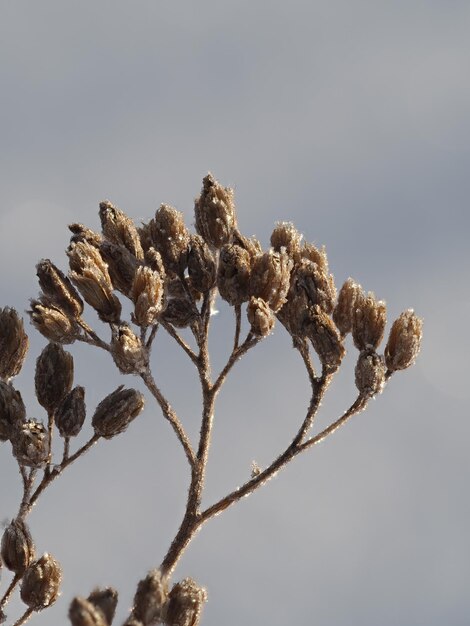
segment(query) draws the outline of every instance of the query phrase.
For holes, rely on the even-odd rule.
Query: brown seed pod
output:
[[[384,301],[377,301],[373,293],[369,292],[367,296],[362,292],[357,296],[353,313],[352,326],[352,334],[355,346],[360,350],[372,349],[376,350],[383,338],[386,322],[386,306]]]
[[[129,326],[122,324],[113,335],[111,346],[111,353],[114,361],[121,373],[126,374],[136,374],[144,372],[147,368],[148,364],[148,353],[145,347]]]
[[[302,237],[302,235],[295,227],[293,223],[282,221],[277,223],[271,235],[270,241],[271,245],[275,251],[280,252],[283,247],[291,258],[299,254]]]
[[[30,531],[26,523],[20,519],[14,519],[5,529],[1,543],[1,555],[3,562],[8,569],[18,575],[22,575],[27,568],[32,562],[35,556],[35,548]]]
[[[362,287],[351,278],[348,278],[339,291],[337,303],[333,312],[333,319],[341,334],[344,336],[352,330],[353,318],[353,313],[356,307],[357,298],[362,294]]]
[[[145,328],[156,323],[164,305],[165,286],[160,274],[146,266],[140,266],[135,275],[130,294],[135,306],[132,321],[138,325]]]
[[[318,304],[326,313],[330,314],[333,310],[336,297],[336,289],[334,283],[333,276],[324,273],[319,265],[314,262],[307,259],[302,259],[299,263],[295,265],[291,280],[291,284],[298,295],[303,292],[306,299],[306,306],[309,306]]]
[[[115,244],[124,246],[136,259],[143,260],[144,254],[138,231],[133,221],[122,211],[114,206],[108,201],[104,201],[99,204],[100,209],[99,212],[104,236],[111,242]]]
[[[26,409],[19,391],[14,388],[11,384],[0,381],[0,441],[4,441],[11,439],[13,432],[26,420]]]
[[[158,569],[155,569],[150,571],[146,577],[139,582],[134,599],[134,603],[133,618],[145,624],[149,624],[158,623],[163,617],[168,597],[168,586],[166,580]],[[170,622],[163,622],[169,624]]]
[[[253,266],[255,259],[263,254],[262,246],[261,245],[257,238],[253,236],[249,238],[243,235],[236,229],[235,229],[232,236],[232,243],[240,247],[245,250],[249,253],[250,261],[250,268]]]
[[[234,202],[233,198],[234,194],[232,189],[223,187],[215,180],[210,172],[203,180],[203,185],[200,196],[195,201],[195,225],[197,231],[209,245],[215,248],[220,248],[224,245],[230,243],[233,231],[236,227],[236,219]]]
[[[388,369],[392,372],[408,368],[413,364],[419,353],[422,339],[422,330],[423,320],[417,317],[412,309],[408,309],[402,313],[393,323],[385,350],[385,361]]]
[[[385,382],[386,369],[383,357],[371,350],[364,350],[359,355],[355,370],[355,380],[356,386],[363,397],[372,397],[382,392]]]
[[[169,299],[166,306],[161,315],[161,320],[172,325],[177,328],[185,328],[197,321],[199,314],[193,302],[187,297],[182,297],[180,298],[173,298]]]
[[[72,388],[74,368],[72,355],[64,350],[62,346],[58,343],[50,342],[42,351],[36,362],[35,379],[35,385],[36,395],[39,402],[49,413],[53,413],[58,407],[64,398]]]
[[[108,267],[108,271],[114,288],[127,296],[129,295],[136,272],[140,262],[122,245],[118,245],[106,240],[100,246],[99,250]]]
[[[90,602],[98,609],[102,612],[106,620],[106,626],[110,626],[112,624],[114,617],[118,600],[118,592],[110,587],[102,589],[98,588],[93,590],[87,599]]]
[[[217,280],[217,284],[220,295],[225,300],[232,306],[240,304],[249,299],[250,273],[251,260],[248,251],[237,245],[228,244],[223,246],[220,252]]]
[[[113,392],[104,398],[98,406],[92,419],[92,423],[95,433],[107,439],[109,439],[125,431],[132,420],[141,412],[144,407],[144,396],[136,390],[132,389],[125,389],[122,385]]]
[[[60,270],[48,259],[43,259],[36,265],[37,275],[39,280],[39,284],[44,294],[49,300],[53,304],[61,310],[67,315],[73,318],[79,318],[83,312],[84,307],[83,302],[78,293],[67,276]]]
[[[247,306],[247,314],[248,320],[251,325],[251,329],[254,334],[261,337],[265,337],[271,333],[274,327],[275,321],[275,317],[268,304],[262,298],[256,298],[252,296]]]
[[[256,258],[253,265],[250,278],[250,295],[261,298],[266,301],[274,312],[278,311],[286,301],[286,297],[290,286],[290,273],[294,264],[285,251],[281,252],[276,252],[271,249],[269,251]]]
[[[90,601],[80,597],[75,597],[70,604],[68,615],[72,626],[109,626],[110,622],[107,621],[102,611],[98,608]]]
[[[38,300],[31,299],[31,309],[28,313],[34,326],[47,340],[64,344],[70,344],[74,342],[80,334],[80,328],[74,319],[65,314],[63,311],[54,305],[46,298],[46,297],[42,297]]]
[[[40,422],[36,420],[28,420],[17,427],[11,437],[11,441],[14,455],[20,465],[35,468],[40,468],[46,463],[49,454],[48,435],[46,427]]]
[[[20,371],[26,356],[29,344],[28,338],[24,330],[23,320],[18,315],[15,309],[8,307],[0,308],[0,378],[6,380],[16,376]]]
[[[50,555],[46,553],[39,559],[31,564],[24,573],[21,589],[21,598],[25,604],[35,611],[39,611],[50,606],[55,602],[59,595],[62,572],[59,563]]]
[[[198,626],[202,615],[202,609],[204,604],[207,600],[207,593],[205,589],[198,586],[193,579],[187,578],[182,581],[174,585],[169,594],[169,601],[166,616],[166,624],[174,626]]]
[[[77,386],[66,395],[58,408],[55,418],[55,422],[61,437],[66,438],[77,436],[82,428],[86,415],[86,409],[84,400],[85,390],[82,386]]]
[[[78,223],[74,223],[69,225],[69,229],[73,234],[71,238],[71,243],[85,242],[97,248],[101,245],[103,239],[102,235],[88,228],[83,225]]]
[[[322,364],[331,371],[337,370],[344,356],[345,350],[339,332],[330,317],[317,305],[308,310],[308,321],[306,321],[306,327],[307,335],[319,357]]]
[[[162,204],[156,212],[155,217],[150,223],[151,235],[155,249],[160,253],[167,271],[172,272],[180,276],[186,267],[187,263],[187,254],[190,236],[184,222],[183,214],[172,207],[168,205]]]
[[[199,235],[191,235],[190,239],[188,257],[188,272],[194,289],[202,293],[206,293],[215,286],[217,275],[217,267],[215,259],[209,247]]]
[[[320,250],[313,244],[308,242],[304,242],[300,249],[299,255],[295,254],[294,256],[296,262],[300,262],[302,259],[306,259],[316,264],[325,275],[329,275],[329,269],[327,256],[325,247],[323,246]]]

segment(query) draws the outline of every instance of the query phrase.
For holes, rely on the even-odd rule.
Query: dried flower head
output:
[[[111,346],[111,351],[114,361],[121,373],[128,374],[136,374],[144,372],[147,368],[148,364],[148,352],[140,340],[128,325],[122,324],[113,335]]]
[[[358,297],[360,297],[362,293],[362,287],[351,278],[348,278],[339,291],[337,303],[333,312],[333,319],[341,334],[344,336],[352,330],[353,319],[353,315]]]
[[[106,626],[111,625],[114,618],[115,613],[118,600],[118,592],[114,589],[110,587],[102,589],[98,588],[94,589],[88,597],[87,600],[93,604],[98,609],[99,609],[106,619]]]
[[[37,300],[30,300],[31,308],[29,312],[32,323],[35,327],[47,340],[64,344],[69,344],[74,342],[80,335],[80,328],[76,321],[50,302],[45,296]]]
[[[320,266],[308,259],[302,259],[294,268],[291,283],[297,295],[303,292],[306,302],[306,306],[318,305],[328,314],[332,313],[336,297],[336,289],[334,283],[333,276],[324,273]]]
[[[131,290],[131,297],[135,305],[133,316],[133,321],[138,325],[145,328],[156,323],[163,308],[165,291],[164,282],[160,274],[149,267],[145,266],[140,266],[135,275]]]
[[[366,296],[362,291],[356,299],[352,323],[352,334],[355,346],[360,350],[371,349],[376,350],[383,338],[386,322],[386,306],[384,301],[378,301],[371,291]]]
[[[124,246],[136,259],[143,260],[144,255],[138,231],[133,221],[122,211],[114,206],[108,201],[104,201],[99,204],[100,209],[99,212],[104,236],[111,242],[115,244]]]
[[[86,415],[86,408],[84,399],[85,393],[85,389],[80,386],[75,386],[64,398],[57,410],[55,417],[55,422],[61,436],[65,438],[74,437],[78,435],[84,423]]]
[[[217,266],[214,256],[206,242],[198,235],[191,235],[190,239],[188,257],[188,272],[194,289],[202,293],[205,293],[215,286],[217,274]]]
[[[263,254],[262,246],[257,238],[253,236],[251,237],[246,237],[239,232],[238,229],[235,229],[232,236],[232,243],[240,247],[245,250],[249,253],[250,261],[250,267],[252,267],[255,260],[258,256]]]
[[[24,330],[23,320],[18,315],[15,309],[8,307],[0,308],[0,379],[8,380],[19,373],[25,359],[29,344],[28,338]]]
[[[0,441],[5,441],[11,438],[14,431],[25,421],[26,415],[26,409],[19,391],[14,388],[11,384],[0,381]]]
[[[58,407],[66,395],[72,389],[74,368],[72,355],[64,350],[62,346],[58,343],[50,342],[42,351],[36,362],[35,381],[35,385],[36,395],[39,402],[49,413],[53,413]]]
[[[312,243],[308,242],[304,242],[304,243],[300,250],[299,256],[295,255],[296,262],[298,262],[302,259],[306,259],[316,264],[325,275],[329,274],[329,269],[327,256],[325,247],[323,246],[320,250]]]
[[[317,305],[308,310],[308,321],[306,321],[306,327],[307,335],[319,357],[322,365],[331,371],[335,371],[339,366],[344,356],[345,350],[339,332],[330,317]]]
[[[164,283],[166,279],[166,272],[163,260],[161,254],[152,246],[145,252],[145,262],[151,269],[159,274]]]
[[[289,255],[292,258],[300,252],[300,250],[302,235],[295,227],[293,223],[282,221],[277,223],[271,235],[270,242],[274,250],[280,252],[283,247]]]
[[[22,575],[27,568],[32,562],[35,556],[35,548],[30,531],[24,520],[18,518],[11,521],[4,531],[1,543],[1,555],[3,562],[8,569],[14,572],[18,575]]]
[[[197,231],[209,245],[215,248],[220,248],[224,245],[230,243],[233,231],[236,227],[236,219],[234,202],[233,198],[234,194],[232,189],[221,186],[210,173],[203,180],[203,184],[200,196],[195,201],[195,225]]]
[[[69,613],[68,615],[72,626],[109,626],[109,622],[108,622],[100,609],[95,606],[92,602],[81,597],[75,597],[72,601],[69,608]]]
[[[60,565],[52,556],[46,553],[39,559],[30,565],[24,573],[21,589],[21,598],[25,604],[35,611],[39,611],[48,607],[54,603],[59,595],[60,586],[62,574]]]
[[[217,280],[217,284],[219,292],[222,298],[232,305],[238,305],[249,299],[249,286],[251,261],[249,252],[238,245],[228,244],[223,246],[220,252]]]
[[[33,468],[39,468],[45,464],[48,458],[49,452],[49,446],[47,430],[43,424],[37,420],[31,419],[19,425],[15,430],[11,440],[14,455],[20,465],[22,465]]]
[[[92,230],[81,224],[77,223],[69,224],[69,229],[73,234],[71,238],[71,243],[85,242],[92,245],[97,248],[99,248],[103,240],[102,235]]]
[[[139,582],[134,599],[133,617],[146,625],[157,623],[163,617],[168,597],[168,585],[165,577],[163,577],[160,570],[155,569],[150,571],[146,577]]]
[[[141,393],[133,389],[125,389],[122,385],[113,392],[104,398],[98,406],[92,419],[92,423],[95,433],[107,439],[109,439],[125,431],[130,423],[142,410],[145,402],[144,397]]]
[[[383,357],[379,355],[372,350],[364,350],[359,355],[355,370],[355,380],[356,386],[363,397],[372,397],[382,392],[385,384],[386,369]]]
[[[151,246],[152,248],[153,244],[151,230],[151,221],[147,222],[142,222],[140,226],[137,227],[137,230],[142,248],[144,252],[144,257]]]
[[[166,623],[170,626],[197,626],[201,618],[203,605],[207,600],[207,594],[205,589],[198,586],[192,578],[187,578],[182,581],[174,585],[169,594],[169,602],[166,617]]]
[[[36,265],[37,275],[39,280],[39,284],[44,294],[49,300],[53,304],[69,316],[73,318],[79,318],[83,312],[83,301],[69,279],[48,259],[43,259]]]
[[[402,313],[393,323],[385,350],[385,361],[388,369],[392,372],[408,368],[413,364],[420,351],[422,336],[422,319],[418,318],[412,309],[408,309]]]
[[[115,323],[119,322],[121,311],[121,304],[113,292],[113,286],[107,266],[99,252],[93,245],[85,242],[71,243],[68,252],[71,274],[71,278],[88,304],[97,311],[101,320],[106,322]]]
[[[125,295],[129,295],[132,285],[139,263],[126,247],[105,240],[100,246],[99,250],[102,257],[106,263],[113,287]]]
[[[177,328],[185,328],[197,321],[199,314],[194,304],[188,296],[182,296],[184,297],[173,298],[169,299],[161,316],[161,321],[168,323]]]
[[[152,241],[156,250],[161,254],[166,270],[175,274],[181,275],[186,267],[187,261],[187,253],[190,236],[184,222],[183,214],[172,207],[163,203],[156,212],[155,217],[150,223]]]
[[[271,249],[262,255],[256,258],[254,262],[250,278],[250,295],[261,298],[266,301],[274,312],[278,311],[286,301],[286,297],[290,286],[290,273],[294,264],[285,251],[277,252]]]
[[[247,307],[247,314],[248,320],[251,325],[251,329],[254,334],[261,337],[265,337],[271,333],[274,327],[275,321],[274,315],[268,304],[262,298],[256,298],[252,296]]]

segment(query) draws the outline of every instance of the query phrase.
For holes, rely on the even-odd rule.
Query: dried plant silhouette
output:
[[[187,458],[189,482],[184,518],[160,564],[136,585],[134,604],[124,626],[198,626],[207,592],[189,577],[172,585],[171,580],[179,559],[195,535],[206,522],[258,488],[293,459],[336,431],[381,391],[391,375],[412,365],[420,349],[423,322],[409,309],[393,322],[383,354],[378,353],[386,327],[386,305],[349,277],[337,294],[325,251],[305,242],[291,222],[278,223],[271,235],[271,249],[264,251],[257,239],[244,237],[238,230],[232,189],[222,187],[209,173],[195,202],[195,235],[189,232],[179,211],[163,204],[150,221],[138,227],[121,211],[108,202],[100,203],[101,234],[77,223],[70,226],[72,237],[67,252],[70,270],[67,276],[47,258],[36,264],[41,292],[28,311],[33,326],[49,341],[36,362],[35,387],[37,398],[47,417],[44,421],[29,419],[21,395],[12,382],[22,367],[29,345],[23,322],[14,309],[0,308],[0,440],[11,443],[11,451],[18,464],[23,488],[17,512],[5,530],[1,544],[1,562],[12,574],[0,601],[0,620],[4,621],[8,602],[17,587],[26,609],[12,624],[21,626],[36,612],[48,608],[58,597],[62,573],[58,561],[47,553],[38,558],[27,520],[33,506],[51,483],[101,439],[110,439],[122,433],[144,408],[144,396],[137,390],[121,386],[101,400],[91,417],[92,437],[80,448],[73,444],[87,418],[84,387],[74,386],[73,357],[62,346],[80,341],[108,352],[120,372],[140,377],[174,432]],[[206,508],[201,508],[217,396],[233,367],[249,351],[273,332],[276,321],[288,332],[303,362],[312,391],[307,413],[299,418],[297,431],[281,453],[266,467],[254,466],[249,480]],[[199,441],[190,441],[185,427],[153,377],[150,353],[159,333],[167,332],[195,366],[202,390],[202,402]],[[354,378],[359,393],[347,411],[321,431],[312,435],[313,422],[323,397],[345,354],[344,339],[351,332],[358,355]],[[208,345],[211,315],[217,293],[234,309],[233,349],[220,373],[212,375]],[[111,626],[119,594],[112,588],[94,589],[87,598],[75,597],[68,610],[72,626]],[[108,327],[108,338],[83,321],[84,301],[97,312],[100,320]],[[122,320],[121,295],[131,300],[133,309],[130,321]],[[246,307],[250,331],[242,338],[242,307]],[[60,458],[54,458],[52,443],[58,436],[62,442]],[[188,343],[179,329],[189,329],[193,339]]]

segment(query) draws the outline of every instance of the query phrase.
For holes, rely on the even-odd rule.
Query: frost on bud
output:
[[[48,259],[42,259],[36,266],[37,274],[39,281],[40,288],[49,301],[66,314],[73,318],[79,318],[83,312],[83,301],[69,279]]]
[[[29,344],[28,338],[24,330],[23,320],[18,315],[15,309],[8,307],[0,308],[0,379],[7,380],[17,375],[20,371],[26,356]]]
[[[255,259],[251,272],[250,283],[250,295],[261,298],[266,301],[274,312],[278,311],[286,301],[286,297],[290,286],[290,274],[292,269],[293,263],[285,251],[276,252],[271,249]]]
[[[308,319],[306,322],[306,333],[319,357],[322,365],[331,371],[335,371],[339,366],[345,353],[345,350],[338,331],[330,317],[316,304],[308,311]]]
[[[64,344],[69,344],[74,342],[80,334],[80,329],[76,321],[67,315],[59,308],[52,304],[45,296],[38,300],[30,300],[31,310],[28,311],[32,323],[35,327],[47,340]]]
[[[420,350],[422,337],[422,319],[418,318],[412,309],[403,312],[393,323],[385,350],[385,361],[388,369],[392,372],[399,370],[405,369],[413,364]]]
[[[186,267],[187,261],[187,252],[190,235],[185,225],[182,213],[168,205],[163,204],[157,210],[154,218],[150,223],[152,241],[156,250],[161,254],[166,269],[180,276]]]
[[[27,524],[22,519],[14,519],[5,529],[1,543],[1,555],[3,562],[8,569],[21,576],[35,558],[35,547]]]
[[[291,258],[300,252],[300,246],[302,238],[302,234],[298,232],[293,223],[289,222],[277,222],[275,227],[271,235],[270,241],[271,245],[275,251],[280,252],[283,247]]]
[[[384,301],[377,301],[373,293],[369,292],[366,296],[362,291],[356,299],[352,322],[352,334],[355,346],[360,350],[371,349],[376,350],[383,338],[386,322],[386,306]]]
[[[71,238],[71,243],[85,242],[97,248],[102,244],[103,238],[101,235],[81,224],[77,223],[69,224],[69,229],[73,234]]]
[[[142,410],[144,406],[144,396],[136,390],[132,389],[125,389],[122,385],[113,392],[104,398],[98,406],[92,419],[92,423],[95,433],[107,439],[109,439],[125,431],[130,423]]]
[[[24,573],[21,589],[21,598],[25,604],[35,611],[39,611],[48,607],[54,603],[59,595],[60,586],[62,574],[60,565],[52,556],[46,553],[39,559],[30,565]]]
[[[136,259],[143,260],[144,255],[138,231],[132,220],[122,211],[114,206],[108,201],[104,201],[99,204],[100,209],[99,212],[104,236],[110,241],[115,244],[124,246]]]
[[[107,621],[102,611],[98,608],[90,601],[80,597],[75,597],[70,604],[68,615],[72,626],[109,626],[110,622]]]
[[[148,353],[145,347],[129,326],[122,324],[114,335],[111,344],[111,353],[114,361],[120,372],[124,374],[137,374],[146,370],[148,363]]]
[[[109,273],[113,287],[125,295],[128,296],[131,289],[135,274],[139,263],[129,250],[122,245],[118,245],[108,241],[104,241],[99,248],[101,255],[107,264]]]
[[[121,312],[121,304],[113,292],[113,286],[107,266],[99,252],[94,246],[86,242],[71,243],[67,252],[71,271],[70,276],[73,281],[88,304],[96,310],[101,320],[105,322],[118,323]]]
[[[21,396],[20,392],[15,389],[11,384],[0,381],[0,441],[5,441],[11,438],[15,430],[25,421],[26,415],[26,409]]]
[[[262,246],[258,240],[253,236],[249,238],[243,235],[237,230],[235,230],[232,239],[232,243],[240,247],[245,250],[249,253],[250,261],[250,266],[252,267],[255,259],[259,256],[263,254]]]
[[[65,397],[59,407],[55,416],[55,422],[61,437],[66,438],[77,436],[82,428],[86,415],[86,409],[84,399],[85,392],[84,388],[80,386],[75,386]]]
[[[319,305],[326,313],[331,314],[336,298],[336,289],[334,283],[333,276],[324,272],[320,266],[316,263],[307,259],[303,259],[295,266],[291,282],[297,294],[303,293],[306,302],[306,306]]]
[[[236,226],[236,220],[234,202],[233,198],[234,194],[232,189],[224,187],[218,183],[210,173],[203,180],[203,184],[200,196],[195,201],[195,224],[198,234],[211,246],[215,248],[220,248],[231,241],[232,234]]]
[[[251,262],[250,255],[248,251],[237,245],[227,244],[222,247],[220,254],[217,281],[218,290],[222,298],[228,302],[232,306],[240,304],[249,299],[250,266]]]
[[[362,289],[360,285],[355,282],[352,278],[348,278],[339,291],[337,303],[333,312],[333,319],[341,334],[344,336],[352,330],[353,318],[353,313],[356,307],[357,298],[362,295]]]
[[[152,246],[145,252],[145,263],[154,271],[158,273],[161,278],[164,283],[166,279],[166,273],[165,268],[161,254]]]
[[[111,625],[114,618],[115,613],[118,600],[118,592],[114,589],[109,587],[103,589],[97,588],[91,592],[91,593],[88,597],[88,601],[92,603],[97,609],[99,609],[106,619],[106,626]]]
[[[145,256],[147,252],[153,245],[151,230],[151,222],[142,222],[141,225],[137,227],[137,230],[142,248],[144,252]]]
[[[36,420],[28,420],[20,425],[12,434],[11,441],[13,449],[13,453],[19,464],[33,468],[39,468],[44,465],[48,458],[49,453],[48,434],[46,427],[40,422]]]
[[[164,297],[164,283],[160,275],[149,267],[145,266],[140,266],[135,275],[131,291],[131,297],[135,305],[132,321],[141,327],[145,328],[156,323],[163,307]]]
[[[383,357],[371,350],[364,350],[359,355],[355,370],[355,381],[356,385],[362,397],[372,397],[382,392],[385,382],[386,369]]]
[[[39,402],[49,413],[53,413],[58,407],[64,398],[72,388],[74,367],[72,355],[64,350],[62,346],[58,343],[50,342],[42,351],[36,362],[35,379],[35,385],[36,395]]]
[[[158,569],[155,569],[150,571],[146,577],[138,583],[137,589],[134,599],[133,618],[146,625],[157,623],[162,618],[167,600],[168,594],[168,588],[166,580]],[[165,621],[168,624],[173,623]]]
[[[214,256],[205,241],[198,235],[191,235],[190,239],[188,257],[188,272],[193,288],[202,293],[206,293],[213,288],[216,282],[217,268]]]
[[[161,316],[161,320],[172,325],[177,328],[185,328],[189,326],[198,319],[199,314],[194,304],[186,295],[182,297],[169,299],[165,308]]]
[[[275,321],[274,315],[268,304],[262,298],[256,298],[252,296],[247,307],[247,314],[248,320],[251,325],[251,329],[254,334],[261,337],[265,337],[271,333],[273,329]]]
[[[173,626],[197,626],[200,622],[203,605],[207,600],[207,594],[205,589],[198,586],[193,579],[187,578],[182,581],[174,585],[169,594],[169,602],[166,617],[166,623]]]
[[[300,257],[295,259],[298,263],[302,259],[308,260],[316,264],[325,275],[328,275],[329,272],[328,261],[325,247],[324,246],[319,250],[313,243],[305,242],[301,248],[299,253]]]

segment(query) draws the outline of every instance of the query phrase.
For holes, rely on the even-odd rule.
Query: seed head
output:
[[[104,398],[98,406],[92,419],[92,423],[95,433],[107,439],[109,439],[125,431],[130,423],[142,410],[144,406],[144,396],[136,390],[132,389],[125,389],[122,385],[113,392]]]
[[[220,295],[225,300],[232,306],[240,304],[249,299],[249,292],[250,270],[251,260],[248,251],[237,245],[231,244],[227,244],[222,247],[220,253],[217,280],[217,284]]]
[[[74,342],[80,334],[80,328],[74,319],[70,317],[59,308],[51,303],[46,297],[42,297],[38,300],[30,300],[31,308],[28,312],[32,323],[35,327],[47,340],[64,344],[69,344]]]
[[[252,267],[256,258],[264,253],[261,245],[257,238],[253,236],[249,238],[244,236],[236,229],[235,229],[232,236],[232,243],[240,247],[245,250],[249,253],[250,261],[250,267]]]
[[[109,241],[105,240],[100,246],[99,250],[103,259],[107,264],[112,283],[115,289],[128,296],[132,286],[136,271],[139,266],[139,263],[129,250],[122,245],[115,244]]]
[[[165,268],[161,254],[152,246],[146,251],[145,256],[145,262],[151,269],[159,274],[164,283],[166,279],[166,273]]]
[[[161,316],[161,320],[172,325],[177,328],[186,328],[195,322],[198,318],[199,314],[193,302],[186,296],[169,299]]]
[[[141,225],[137,227],[137,231],[139,236],[140,242],[145,256],[149,249],[153,244],[151,232],[151,222],[142,222]]]
[[[156,250],[161,254],[166,270],[180,276],[186,267],[187,261],[187,253],[190,235],[184,223],[184,219],[182,213],[168,205],[162,204],[156,212],[155,217],[150,223],[151,233],[153,244]]]
[[[19,373],[25,359],[29,344],[28,338],[24,330],[23,320],[18,315],[15,309],[8,307],[0,308],[0,378],[4,380],[8,380]]]
[[[168,586],[166,580],[158,569],[154,569],[149,572],[145,579],[141,580],[138,585],[134,599],[133,618],[146,625],[157,623],[163,616],[168,596]]]
[[[271,249],[255,259],[252,270],[250,280],[250,295],[261,298],[266,301],[274,312],[278,311],[286,301],[286,297],[290,286],[290,273],[294,264],[285,251],[277,252]]]
[[[39,468],[43,466],[47,460],[49,454],[48,435],[47,430],[43,424],[36,420],[32,419],[21,424],[16,428],[11,437],[11,441],[14,455],[20,465],[22,465],[33,468]]]
[[[55,422],[58,428],[61,437],[67,438],[77,436],[82,428],[86,415],[86,409],[84,399],[85,392],[84,388],[80,386],[76,386],[64,398],[59,407],[55,416]]]
[[[164,283],[159,273],[146,266],[140,266],[135,275],[131,291],[131,297],[135,305],[133,317],[133,321],[138,325],[145,328],[156,323],[159,315],[163,309],[165,288]]]
[[[367,297],[362,291],[357,297],[353,314],[352,325],[352,333],[355,346],[360,350],[372,349],[376,350],[383,338],[386,322],[386,306],[384,301],[377,301],[373,293],[369,292]]]
[[[320,266],[314,262],[307,259],[303,259],[295,266],[291,282],[297,294],[304,293],[306,306],[310,306],[318,304],[326,313],[331,314],[336,298],[336,289],[334,283],[333,276],[324,273]]]
[[[5,529],[1,543],[1,555],[3,562],[8,569],[21,576],[35,558],[35,547],[27,524],[22,519],[14,519]]]
[[[234,202],[233,198],[234,194],[232,189],[223,187],[215,180],[210,172],[203,180],[203,184],[200,196],[195,201],[195,225],[197,231],[209,245],[215,248],[220,248],[224,245],[230,243],[233,231],[236,227],[236,219]]]
[[[296,256],[295,260],[298,262],[302,259],[306,259],[316,264],[325,275],[328,275],[329,272],[328,261],[325,247],[323,246],[320,250],[313,244],[305,241],[300,250],[300,259]]]
[[[251,325],[251,329],[254,334],[261,337],[265,337],[271,333],[274,327],[275,321],[274,315],[268,304],[262,298],[256,298],[252,296],[247,307],[247,314],[248,320]]]
[[[69,608],[69,613],[68,615],[72,626],[109,626],[110,622],[108,622],[100,609],[98,608],[90,601],[80,597],[75,597],[72,601]]]
[[[133,221],[122,211],[114,206],[108,201],[104,201],[100,203],[100,210],[99,212],[102,226],[103,234],[109,241],[115,244],[124,246],[136,259],[143,260],[144,254],[137,229]]]
[[[289,222],[277,222],[275,227],[271,235],[270,241],[271,245],[275,251],[280,252],[283,247],[291,258],[300,253],[300,247],[302,238],[302,234],[296,229],[293,223]]]
[[[114,589],[109,587],[103,589],[97,588],[91,592],[91,593],[88,597],[88,601],[92,603],[95,607],[101,611],[106,620],[106,626],[111,625],[114,618],[115,613],[118,600],[118,592]]]
[[[0,381],[0,441],[5,441],[11,438],[15,430],[25,421],[26,415],[26,409],[21,396],[20,392],[15,389],[11,384]]]
[[[103,240],[102,235],[90,229],[83,225],[78,223],[73,224],[69,225],[69,229],[73,234],[71,238],[71,243],[85,242],[92,245],[96,248],[99,248]]]
[[[385,350],[385,361],[390,372],[405,369],[413,364],[420,351],[422,336],[422,327],[423,323],[422,319],[418,318],[412,309],[408,309],[402,313],[393,323]]]
[[[40,404],[50,413],[54,412],[71,389],[73,382],[73,374],[74,368],[72,355],[64,350],[62,346],[58,343],[50,342],[42,351],[36,362],[35,381],[35,385],[36,395]]]
[[[355,370],[355,381],[356,385],[362,397],[372,397],[382,392],[385,384],[386,369],[383,357],[371,350],[365,350],[360,353]]]
[[[111,351],[114,361],[121,373],[126,374],[137,374],[146,370],[148,363],[148,353],[145,347],[129,326],[123,323],[114,335],[111,344]]]
[[[194,289],[202,293],[206,293],[213,288],[216,282],[217,272],[217,268],[214,256],[205,241],[198,235],[191,235],[189,244],[188,263],[188,272]]]
[[[68,278],[48,259],[43,259],[36,265],[37,275],[39,280],[39,284],[45,296],[56,306],[70,316],[75,318],[79,318],[83,311],[83,302],[78,293]]]
[[[342,336],[344,336],[352,330],[353,318],[353,313],[356,307],[357,298],[362,295],[362,289],[360,285],[355,282],[352,278],[348,278],[339,291],[337,303],[333,312],[333,319]]]
[[[46,553],[39,559],[31,564],[25,572],[23,578],[21,589],[21,598],[25,604],[35,611],[39,611],[48,607],[54,603],[59,596],[59,592],[62,574],[60,565],[52,556]]]
[[[344,356],[345,352],[338,330],[329,316],[317,305],[308,310],[308,321],[306,321],[306,327],[307,335],[319,357],[322,365],[332,371],[337,370]]]
[[[198,586],[193,579],[187,578],[182,581],[174,585],[169,594],[169,602],[166,617],[166,623],[173,626],[197,626],[201,620],[203,604],[207,601],[207,593],[205,589]]]

